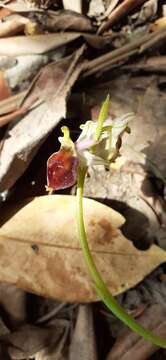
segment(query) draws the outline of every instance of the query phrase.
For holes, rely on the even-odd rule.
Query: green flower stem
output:
[[[90,273],[93,280],[96,291],[98,295],[104,303],[112,312],[119,319],[132,330],[137,333],[146,340],[162,348],[166,348],[166,340],[160,338],[144,328],[138,323],[119,305],[115,299],[111,294],[105,284],[97,269],[92,256],[88,245],[84,223],[83,208],[83,193],[84,181],[86,173],[86,169],[79,169],[78,175],[77,190],[77,219],[79,234],[80,241],[84,256]]]

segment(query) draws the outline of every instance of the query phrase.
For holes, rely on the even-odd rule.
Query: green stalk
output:
[[[105,284],[97,269],[92,256],[88,245],[84,223],[83,208],[83,193],[84,181],[86,173],[86,169],[79,169],[78,175],[77,188],[77,221],[80,241],[84,256],[90,273],[93,280],[96,291],[98,295],[104,303],[113,314],[132,330],[137,333],[146,340],[162,348],[166,348],[166,340],[160,338],[144,328],[138,323],[119,305],[115,299],[111,294]]]

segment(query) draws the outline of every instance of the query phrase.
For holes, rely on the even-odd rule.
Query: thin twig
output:
[[[26,94],[26,91],[23,91],[16,95],[13,95],[4,100],[0,101],[0,116],[14,111],[18,109],[19,108],[22,101]]]
[[[54,308],[53,310],[48,313],[43,315],[43,316],[38,319],[37,319],[35,323],[38,324],[42,324],[49,321],[50,320],[56,316],[59,312],[60,311],[68,304],[64,302],[65,303],[61,303]]]
[[[31,107],[31,106],[35,104],[38,99],[39,98],[33,98],[31,102],[26,106],[23,106],[11,113],[1,116],[0,117],[0,128],[12,121],[16,119],[19,116],[23,115],[28,112],[28,111]],[[40,103],[36,104],[37,105]]]
[[[124,16],[126,15],[132,10],[138,6],[142,4],[148,0],[124,0],[120,5],[116,7],[114,11],[110,14],[108,21],[102,24],[99,29],[98,32],[98,34],[102,34],[105,30],[107,30],[116,22]]]

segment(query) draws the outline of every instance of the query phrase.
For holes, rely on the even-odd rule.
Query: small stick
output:
[[[15,120],[18,116],[23,115],[30,109],[32,105],[36,102],[37,98],[33,98],[31,102],[26,106],[23,106],[20,108],[11,113],[1,116],[0,117],[0,128],[12,121]]]
[[[138,53],[141,53],[149,48],[151,48],[152,44],[154,45],[160,42],[160,40],[161,40],[165,39],[166,33],[166,29],[161,29],[161,30],[155,33],[145,35],[138,39],[131,41],[129,44],[125,45],[118,49],[113,50],[106,54],[102,55],[96,59],[90,61],[85,64],[84,71],[82,77],[86,77],[103,70],[105,71],[109,69],[112,65],[116,65],[118,61],[122,61],[131,56]]]
[[[118,49],[116,49],[98,57],[99,58],[89,61],[85,66],[85,71],[83,75],[84,77],[91,74],[96,72],[96,68],[98,71],[99,64],[100,66],[100,67],[104,66],[104,62],[108,64],[109,60],[112,64],[113,58],[115,62],[116,61],[120,59],[118,58],[121,57],[120,60],[124,57],[126,57],[131,51],[139,49],[140,45],[141,46],[148,41],[153,37],[154,37],[154,34],[148,34],[138,39],[134,40]]]
[[[107,30],[116,22],[124,16],[126,15],[132,10],[138,6],[144,3],[147,0],[124,0],[120,5],[116,7],[114,11],[110,14],[108,21],[102,24],[99,29],[98,32],[98,34],[102,34],[105,30]]]
[[[104,72],[108,70],[113,67],[120,65],[122,61],[127,61],[129,57],[138,53],[138,49],[134,49],[136,50],[131,50],[130,52],[122,54],[118,56],[117,57],[106,61],[101,64],[100,64],[94,68],[90,69],[90,70],[85,72],[83,75],[83,77],[91,76],[92,75],[101,71]]]
[[[0,116],[4,115],[5,114],[10,113],[16,110],[20,107],[20,103],[22,102],[26,95],[27,91],[23,91],[16,95],[13,95],[9,97],[6,99],[0,101]]]

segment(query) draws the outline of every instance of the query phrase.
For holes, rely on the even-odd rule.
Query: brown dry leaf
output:
[[[24,103],[24,108],[28,108],[29,104],[38,97],[42,102],[40,105],[32,110],[19,121],[13,123],[7,130],[3,139],[4,143],[1,151],[0,172],[0,191],[11,187],[15,182],[23,173],[36,153],[39,147],[48,135],[66,114],[66,99],[74,83],[78,77],[82,69],[82,64],[80,60],[83,50],[81,47],[77,52],[72,55],[57,62],[52,63],[44,67],[39,73],[35,83],[33,81],[33,85],[29,95]]]
[[[9,97],[11,96],[11,92],[7,82],[5,79],[4,74],[1,70],[0,73],[0,101],[3,100],[4,100]]]
[[[71,302],[88,302],[93,300],[97,300],[96,294],[88,273],[79,243],[76,220],[76,197],[61,195],[54,195],[35,198],[25,205],[19,204],[19,208],[8,209],[3,209],[2,225],[0,231],[0,245],[1,249],[0,268],[0,281],[4,281],[40,295]],[[117,228],[124,223],[124,219],[121,215],[110,208],[102,204],[89,199],[84,199],[85,218],[87,234],[91,250],[92,250],[95,262],[113,295],[118,294],[132,287],[140,281],[155,268],[166,260],[166,253],[158,247],[154,245],[147,251],[140,251],[135,248],[132,243],[125,238]]]
[[[152,343],[146,341],[138,335],[130,330],[126,330],[124,334],[118,338],[115,344],[107,357],[107,360],[132,360],[130,359],[139,360],[145,360],[150,358],[150,356],[158,350],[158,347],[153,345]],[[155,304],[146,310],[143,315],[139,318],[139,322],[146,328],[150,329],[157,335],[163,338],[166,337],[166,309],[159,304]]]

